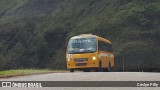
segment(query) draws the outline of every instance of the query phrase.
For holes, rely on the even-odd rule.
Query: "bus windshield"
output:
[[[68,44],[68,54],[81,53],[89,53],[96,52],[97,48],[96,38],[80,38],[76,39],[70,39],[69,43]]]

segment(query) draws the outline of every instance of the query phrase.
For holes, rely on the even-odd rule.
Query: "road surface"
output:
[[[77,72],[71,73],[67,72],[65,73],[59,73],[43,74],[37,75],[23,76],[15,77],[4,79],[0,79],[0,81],[160,81],[160,73],[156,73],[142,72]],[[160,88],[158,87],[124,87],[55,87],[53,88],[0,88],[0,90],[22,90],[20,89],[27,90],[129,90],[127,89],[134,90],[160,90]]]

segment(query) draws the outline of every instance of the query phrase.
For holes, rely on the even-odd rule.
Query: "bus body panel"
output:
[[[109,63],[110,63],[110,67],[113,67],[114,65],[114,54],[109,52],[100,51],[98,52],[99,60],[101,60],[102,64],[102,68],[106,68],[109,67]]]

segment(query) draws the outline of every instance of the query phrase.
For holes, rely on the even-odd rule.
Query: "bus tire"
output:
[[[74,72],[74,69],[70,69],[70,72]]]
[[[104,68],[103,71],[104,72],[109,72],[111,67],[110,63],[109,61],[108,67]]]
[[[110,72],[111,66],[109,61],[108,68],[105,70],[108,72]]]
[[[102,64],[100,60],[99,62],[99,66],[97,70],[96,68],[96,72],[101,72],[102,70]]]

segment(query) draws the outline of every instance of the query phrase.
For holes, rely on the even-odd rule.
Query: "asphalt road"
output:
[[[67,72],[65,73],[59,73],[43,74],[37,75],[23,76],[15,77],[4,79],[0,79],[0,81],[160,81],[160,73],[156,73],[142,72],[77,72],[71,73]],[[160,88],[158,87],[124,87],[54,87],[52,88],[0,88],[0,90],[22,90],[20,89],[27,90],[129,90],[127,89],[134,90],[160,90]]]

